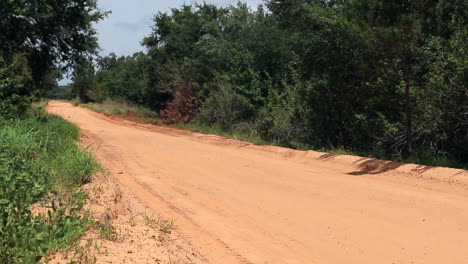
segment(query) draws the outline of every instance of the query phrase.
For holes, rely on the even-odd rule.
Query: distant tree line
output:
[[[410,159],[415,156],[431,155],[450,158],[466,165],[468,159],[468,2],[464,0],[269,0],[254,11],[243,3],[225,8],[207,4],[185,5],[170,12],[155,14],[153,30],[142,42],[147,51],[123,58],[112,54],[98,59],[96,63],[88,61],[76,66],[73,87],[82,100],[99,102],[109,98],[148,107],[159,112],[169,122],[195,122],[219,127],[228,131],[239,130],[260,135],[264,139],[287,147],[320,149],[341,148],[382,158]]]

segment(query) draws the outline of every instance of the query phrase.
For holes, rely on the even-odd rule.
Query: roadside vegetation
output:
[[[0,1],[0,263],[36,263],[44,260],[46,256],[58,250],[75,245],[87,226],[94,223],[83,210],[86,195],[77,187],[88,182],[93,174],[99,167],[90,153],[77,146],[78,128],[55,115],[49,115],[44,112],[45,103],[36,103],[32,109],[31,104],[36,101],[48,91],[57,88],[57,79],[76,64],[95,54],[98,48],[96,34],[92,24],[104,18],[107,14],[97,9],[96,0],[77,1],[73,0],[61,1]]]
[[[28,113],[24,118],[8,121],[4,120],[0,121],[0,202],[1,206],[0,215],[0,263],[35,263],[57,250],[74,245],[77,240],[83,233],[85,228],[94,222],[82,211],[86,195],[76,187],[88,182],[90,178],[99,168],[92,155],[75,144],[78,137],[78,128],[74,125],[57,116],[44,114],[41,110],[35,110],[35,113]]]
[[[76,101],[72,101],[73,104],[82,106],[90,109],[97,112],[116,116],[135,121],[139,122],[148,123],[152,123],[157,124],[161,122],[158,113],[155,112],[147,108],[139,106],[133,106],[126,103],[121,103],[115,102],[111,100],[107,100],[101,103],[91,103],[93,102],[82,104]]]
[[[228,135],[299,149],[325,150],[430,165],[466,167],[468,163],[468,98],[467,77],[468,7],[466,1],[388,1],[378,0],[336,1],[268,0],[254,11],[245,4],[223,7],[207,4],[184,5],[169,12],[155,14],[153,30],[142,42],[147,51],[121,57],[112,54],[76,65],[71,88],[81,101],[95,103],[111,100],[147,108],[157,113],[164,122],[197,131]]]
[[[70,102],[76,106],[81,106],[87,108],[96,112],[119,117],[130,120],[142,123],[162,124],[169,125],[180,129],[187,130],[204,134],[211,134],[253,143],[259,145],[279,145],[274,142],[264,140],[252,130],[251,129],[225,130],[219,127],[196,122],[182,123],[182,122],[170,124],[164,119],[160,117],[160,114],[148,108],[141,106],[136,106],[125,103],[120,103],[109,100],[99,103],[95,103],[91,102],[87,103],[81,103],[76,100],[70,100]]]

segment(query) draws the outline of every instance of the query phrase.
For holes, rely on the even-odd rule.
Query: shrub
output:
[[[266,105],[260,110],[259,115],[256,121],[256,128],[259,134],[264,140],[271,141],[284,146],[293,147],[298,147],[294,142],[301,138],[301,128],[300,123],[295,120],[295,101],[291,92],[282,94],[278,93],[275,89],[271,91],[268,97]]]
[[[78,136],[78,128],[57,116],[45,115],[39,118],[35,116],[11,121],[3,121],[0,129],[0,263],[35,263],[39,261],[50,252],[69,245],[82,234],[83,228],[90,223],[87,217],[83,217],[80,212],[84,204],[84,194],[80,191],[73,188],[89,180],[89,178],[98,167],[92,156],[74,144]]]
[[[176,85],[176,92],[174,100],[168,104],[167,108],[162,112],[161,116],[167,119],[169,123],[185,123],[192,120],[196,113],[199,106],[199,101],[196,95],[195,89],[191,81],[185,81],[183,82],[178,82]]]
[[[0,68],[0,117],[4,118],[9,119],[15,118],[24,114],[29,107],[32,101],[33,97],[30,92],[22,81],[17,77],[13,77],[9,70],[5,68]]]
[[[234,92],[232,88],[228,85],[219,84],[217,91],[212,92],[201,107],[201,110],[197,118],[200,122],[205,123],[210,125],[214,124],[218,124],[222,129],[231,130],[233,126],[251,118],[254,112],[254,109],[247,98]]]

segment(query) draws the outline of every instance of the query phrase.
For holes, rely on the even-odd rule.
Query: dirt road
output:
[[[383,162],[351,156],[337,156],[323,153],[294,151],[282,148],[252,145],[248,143],[164,127],[136,124],[132,122],[108,117],[67,103],[52,101],[47,111],[58,114],[79,125],[98,147],[97,155],[107,160],[109,169],[118,173],[118,179],[153,210],[176,219],[178,231],[189,239],[193,245],[211,263],[426,263],[468,263],[468,210],[467,171]]]

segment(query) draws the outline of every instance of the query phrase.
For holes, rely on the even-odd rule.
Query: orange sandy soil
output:
[[[80,264],[109,263],[139,263],[185,264],[206,263],[203,257],[195,251],[189,242],[177,232],[177,223],[175,219],[167,218],[150,209],[146,203],[141,201],[127,188],[115,178],[123,174],[118,165],[110,163],[98,155],[98,159],[104,167],[111,169],[97,174],[90,183],[81,188],[88,193],[87,204],[84,209],[90,213],[93,218],[99,221],[99,225],[89,229],[78,246],[74,246],[48,258],[48,263],[68,263],[72,260]],[[98,145],[94,144],[94,138],[82,132],[80,143],[83,147],[89,147],[94,151],[99,153]],[[166,225],[169,229],[161,229]]]
[[[143,124],[104,115],[63,102],[52,101],[47,108],[49,112],[57,114],[79,125],[96,152],[97,157],[111,173],[106,183],[121,189],[124,194],[122,201],[113,203],[112,188],[103,187],[106,202],[97,201],[99,212],[114,212],[112,218],[121,234],[121,241],[102,243],[108,252],[97,254],[98,263],[148,263],[155,263],[165,255],[174,255],[186,263],[423,263],[468,263],[468,171],[463,170],[406,164],[345,155],[336,155],[311,151],[301,151],[269,146],[260,146],[212,135],[204,135],[162,126]],[[177,229],[171,234],[173,244],[163,245],[156,240],[161,231],[149,228],[140,219],[136,227],[129,227],[128,215],[144,213],[159,215],[164,219],[175,219]]]

